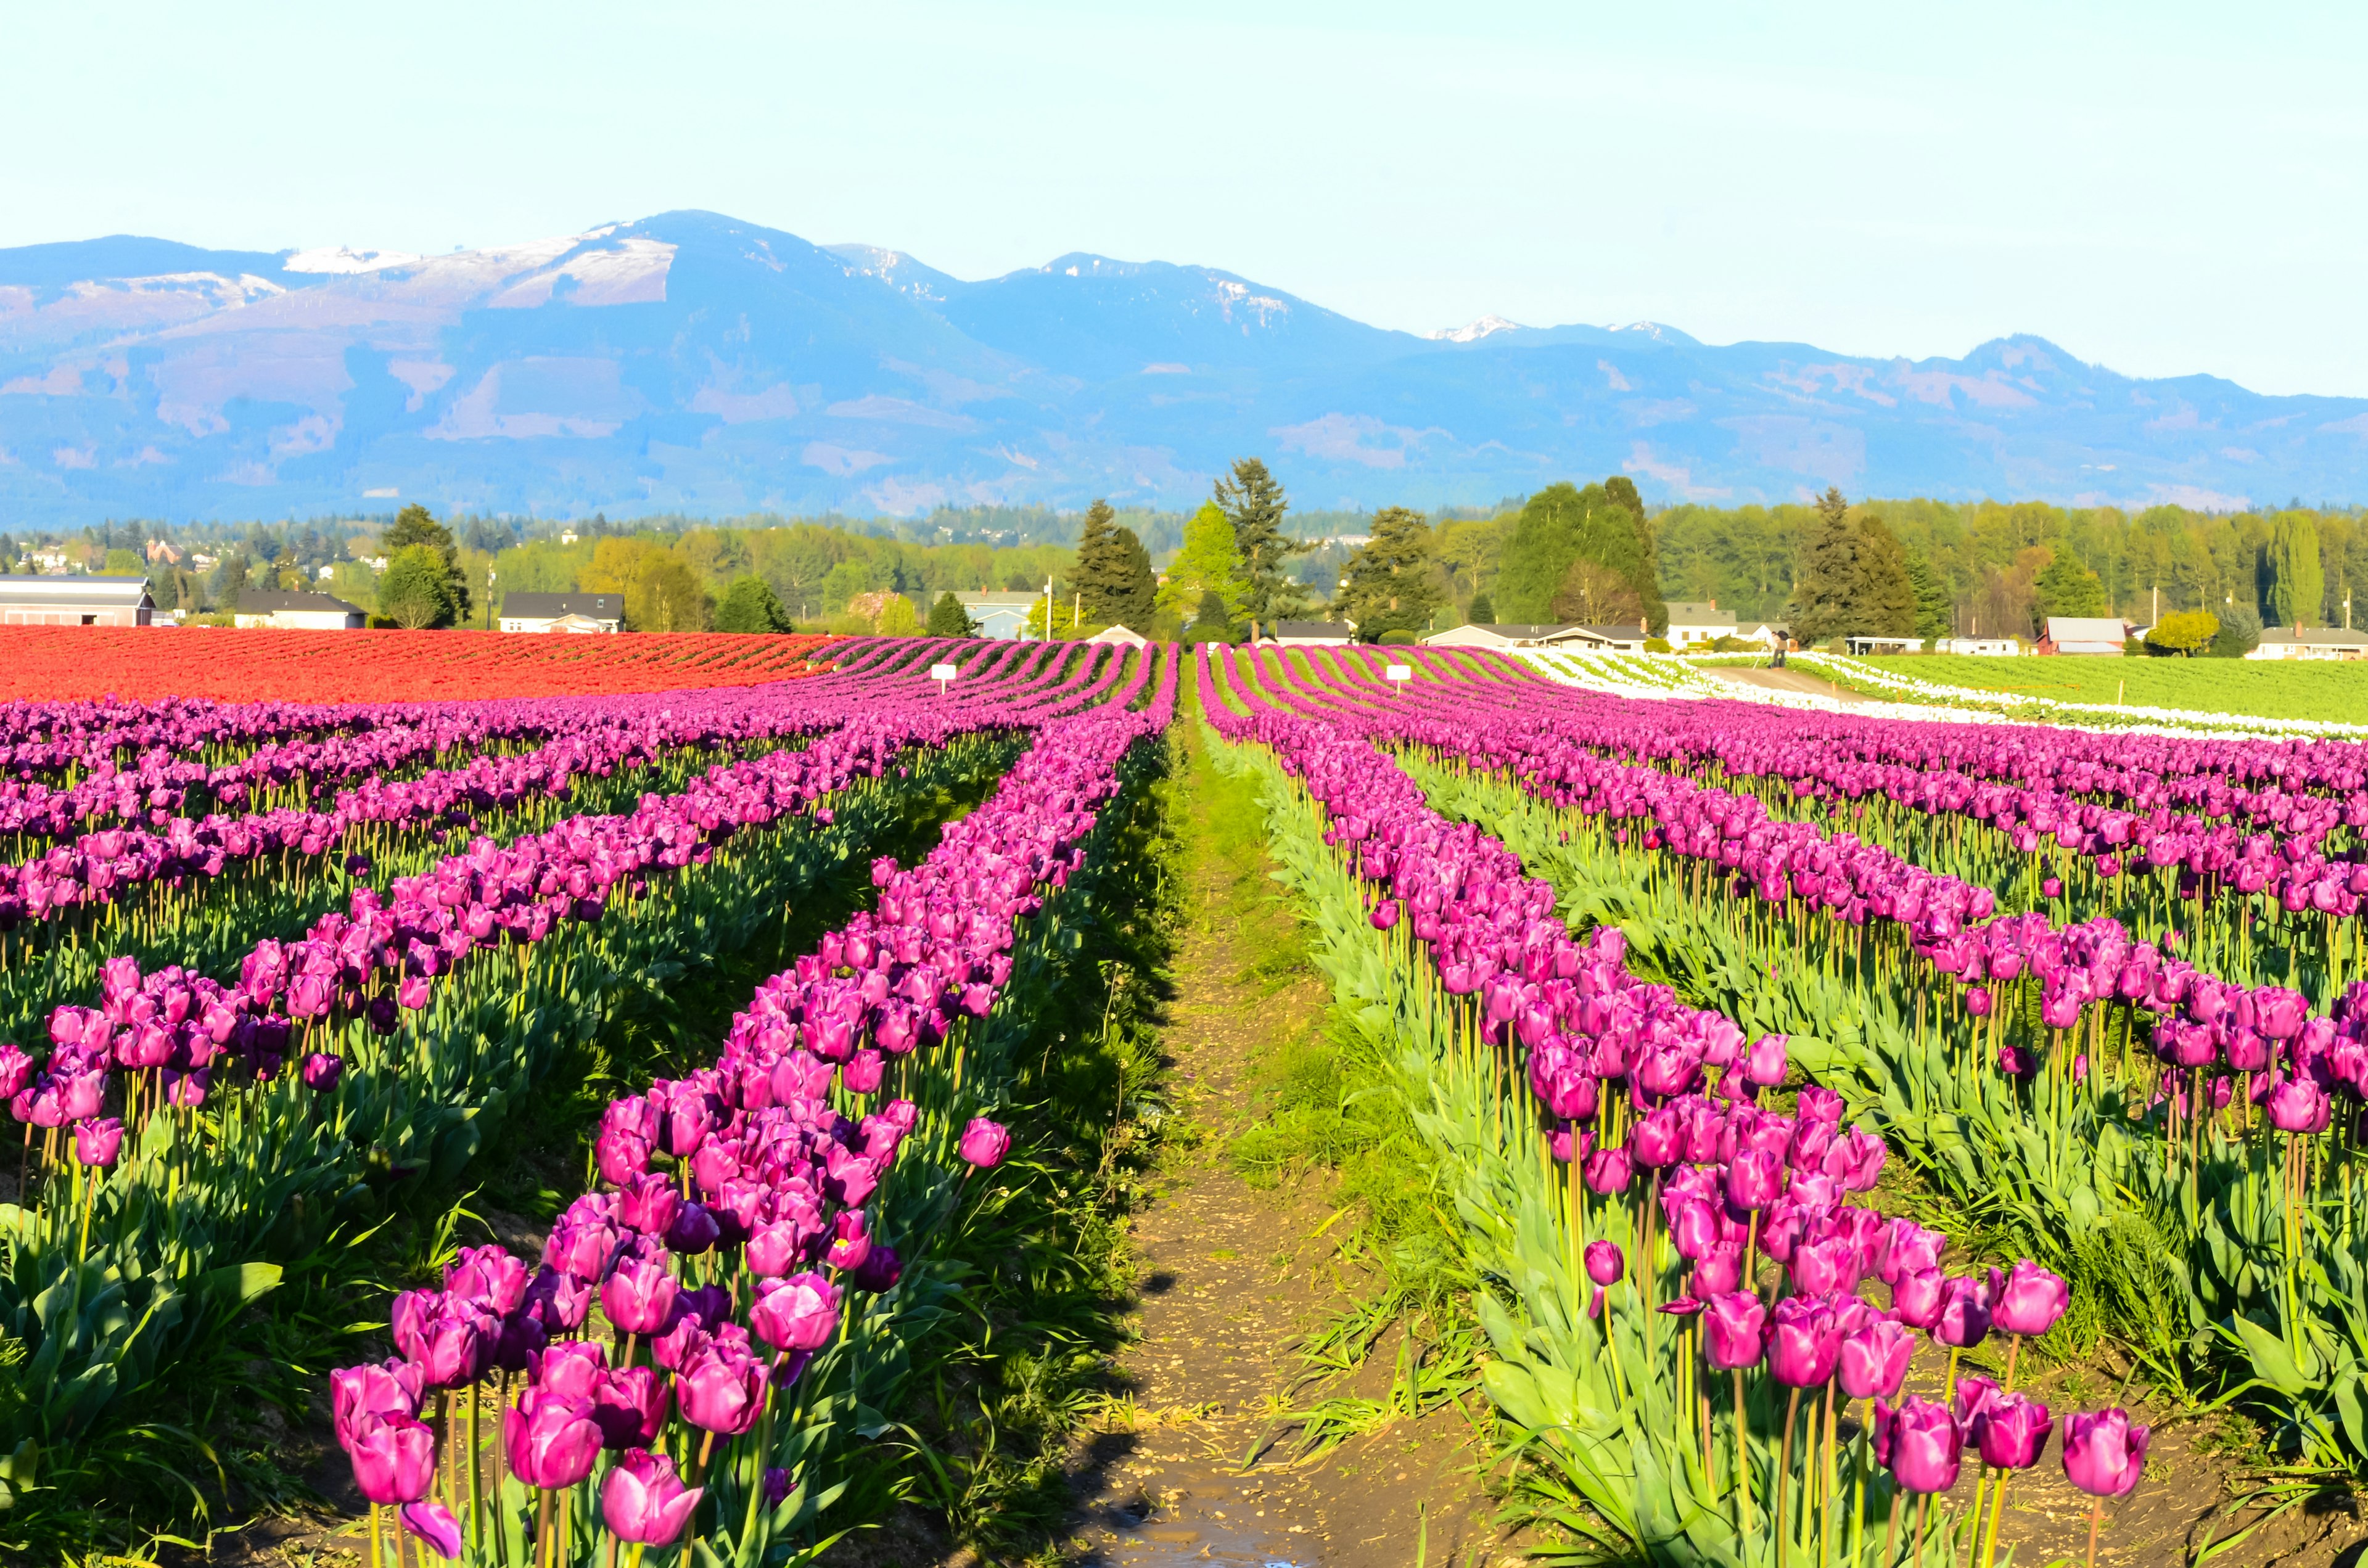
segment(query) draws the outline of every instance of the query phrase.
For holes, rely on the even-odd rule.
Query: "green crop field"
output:
[[[2368,722],[2368,663],[2295,663],[2081,656],[1993,658],[1961,655],[1907,655],[1863,659],[1862,663],[1905,678],[1983,690],[2008,692],[2070,702],[2114,703],[2277,718]]]

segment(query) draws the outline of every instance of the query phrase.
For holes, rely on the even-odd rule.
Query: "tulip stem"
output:
[[[2016,1365],[2023,1337],[2021,1334],[2012,1334],[2009,1352],[2005,1372],[2004,1393],[2013,1392]]]
[[[2102,1497],[2093,1498],[2087,1554],[2087,1568],[2095,1568],[2096,1553],[2099,1531],[2101,1517]]]
[[[482,1549],[484,1529],[481,1482],[480,1426],[481,1385],[472,1384],[469,1389],[468,1425],[469,1506],[472,1546]]]
[[[1820,1485],[1823,1503],[1818,1522],[1819,1559],[1820,1563],[1829,1560],[1835,1500],[1838,1489],[1837,1475],[1838,1428],[1833,1381],[1829,1379],[1825,1389],[1824,1414],[1825,1442],[1823,1461],[1820,1467]]]
[[[381,1530],[381,1506],[373,1502],[370,1508],[370,1568],[382,1568],[382,1552]]]
[[[1987,1568],[1994,1560],[2002,1520],[2004,1500],[2013,1471],[2001,1469],[1994,1493],[1989,1532],[1983,1554],[1984,1568]]]
[[[1751,1469],[1748,1453],[1748,1418],[1742,1369],[1737,1368],[1733,1370],[1734,1391],[1733,1411],[1736,1444],[1736,1460],[1739,1504],[1738,1527],[1740,1535],[1748,1538],[1753,1528],[1751,1517]]]
[[[1787,1495],[1795,1425],[1802,1390],[1795,1386],[1791,1392],[1782,1432],[1773,1524],[1777,1539],[1776,1562],[1781,1566],[1793,1543],[1794,1533],[1791,1527]]]
[[[537,1527],[537,1557],[542,1568],[550,1568],[552,1540],[552,1494],[548,1488],[540,1490]]]
[[[1887,1568],[1894,1561],[1900,1517],[1907,1494],[1904,1490],[1895,1492],[1889,1514],[1885,1540],[1880,1562]]]

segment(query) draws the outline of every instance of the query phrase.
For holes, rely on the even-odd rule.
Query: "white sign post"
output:
[[[1405,687],[1405,684],[1412,678],[1413,673],[1410,665],[1393,664],[1385,666],[1385,678],[1392,683],[1397,694],[1401,696]]]
[[[958,667],[950,662],[932,665],[929,674],[931,678],[939,684],[941,699],[946,694],[951,683],[958,675]]]

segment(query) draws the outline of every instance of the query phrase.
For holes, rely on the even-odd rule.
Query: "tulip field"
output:
[[[945,1496],[947,1464],[917,1433],[951,1369],[929,1359],[977,1280],[955,1256],[995,1183],[1032,1158],[1051,1063],[1110,1030],[1112,927],[1149,916],[1143,858],[1183,731],[1261,796],[1269,854],[1341,1017],[1377,1043],[1465,1282],[1475,1442],[1531,1552],[1740,1567],[2035,1562],[2018,1498],[2071,1489],[2090,1562],[2144,1480],[2150,1434],[2132,1406],[2241,1409],[2295,1473],[2339,1476],[2368,1465],[2368,1244],[2351,1195],[2368,1119],[2368,749],[2338,740],[2219,740],[1873,718],[1593,693],[1468,651],[1175,649],[883,640],[413,638],[378,677],[295,634],[107,635],[77,662],[63,629],[23,651],[28,669],[86,668],[0,710],[0,1081],[20,1131],[0,1226],[0,1540],[31,1562],[110,1540],[107,1464],[227,1328],[269,1319],[295,1274],[501,1174],[506,1140],[640,991],[695,974],[723,989],[676,1052],[603,1082],[532,1245],[452,1244],[392,1285],[347,1335],[372,1353],[314,1375],[357,1500],[339,1545],[372,1566],[816,1563],[904,1498]],[[2123,1392],[2051,1409],[2035,1374],[2106,1345]],[[166,646],[233,651],[177,689]],[[151,1540],[221,1501],[202,1476]]]

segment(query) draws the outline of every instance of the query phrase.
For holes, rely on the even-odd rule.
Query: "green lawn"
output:
[[[1989,658],[1963,655],[1906,655],[1868,658],[1861,662],[1903,677],[1972,688],[2024,694],[2065,701],[2113,704],[2118,699],[2136,706],[2368,724],[2368,662],[2260,663],[2235,660],[2074,656]]]

